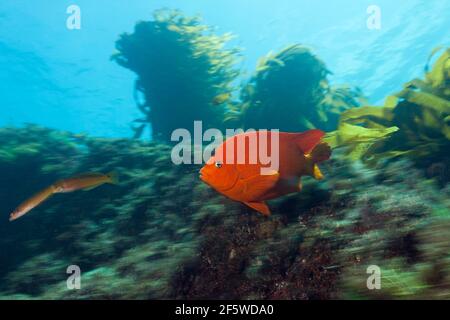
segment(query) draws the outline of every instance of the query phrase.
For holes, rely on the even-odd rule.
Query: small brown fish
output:
[[[115,173],[104,174],[98,173],[88,173],[70,178],[61,180],[44,189],[25,201],[16,208],[10,215],[9,221],[15,220],[21,217],[36,207],[56,193],[67,193],[79,190],[85,190],[85,191],[93,189],[105,183],[116,184],[119,182]]]
[[[219,105],[224,103],[230,99],[231,97],[231,93],[223,93],[221,94],[220,94],[215,97],[214,98],[212,102],[215,105]]]

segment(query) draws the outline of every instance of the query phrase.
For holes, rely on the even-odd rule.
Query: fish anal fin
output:
[[[297,191],[301,191],[302,190],[302,186],[301,179],[300,177],[292,177],[287,179],[286,178],[286,183],[293,188],[293,190]]]
[[[83,189],[81,190],[85,191],[89,191],[94,189],[98,187],[103,184],[103,182]]]
[[[296,143],[303,153],[306,154],[310,153],[320,142],[321,140],[325,135],[326,134],[322,131],[317,129],[312,129],[314,130],[309,130],[302,133],[298,133],[294,134],[295,138],[294,138]]]
[[[285,188],[287,192],[291,193],[292,192],[300,192],[302,189],[301,177],[291,177],[291,178],[283,179],[282,182],[281,186]]]
[[[279,179],[279,174],[276,170],[273,173],[264,175],[258,175],[248,178],[244,180],[245,184],[244,194],[245,198],[252,199],[256,199],[262,195],[275,186]]]
[[[246,205],[257,211],[263,215],[267,217],[268,215],[269,217],[271,213],[269,208],[265,202],[245,202]]]

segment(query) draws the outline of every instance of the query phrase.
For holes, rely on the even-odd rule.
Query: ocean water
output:
[[[201,14],[206,23],[217,27],[219,33],[232,32],[238,37],[233,42],[243,48],[244,61],[239,66],[250,75],[259,57],[293,43],[301,43],[312,47],[333,72],[332,81],[361,87],[371,103],[377,103],[387,95],[401,88],[401,84],[421,74],[430,51],[439,45],[448,45],[450,36],[449,2],[444,0],[423,1],[419,0],[396,2],[381,0],[376,3],[382,10],[381,30],[369,30],[365,24],[369,16],[366,11],[373,2],[345,0],[317,2],[290,0],[273,1],[269,0],[258,1],[246,0],[217,1],[213,4],[206,0],[192,1],[135,0],[132,5],[125,1],[76,1],[82,10],[82,30],[67,30],[66,25],[66,9],[73,1],[39,0],[31,6],[27,1],[18,0],[13,2],[3,2],[0,8],[0,67],[1,71],[0,90],[3,106],[0,111],[0,125],[21,125],[25,123],[36,123],[55,128],[110,137],[126,137],[130,136],[129,123],[138,115],[132,93],[135,75],[110,61],[115,42],[121,33],[131,31],[136,21],[150,19],[152,11],[163,7],[180,9],[187,14]]]
[[[35,1],[15,0],[0,3],[0,267],[0,299],[450,299],[450,2],[445,0],[374,1],[358,0],[315,1],[303,0],[114,0]],[[279,165],[267,175],[256,173],[254,163],[239,167],[211,154],[192,164],[191,157],[180,158],[171,134],[190,135],[196,120],[202,120],[203,130],[215,128],[219,135],[227,129],[278,129],[282,132]],[[70,6],[81,11],[74,19]],[[189,142],[202,146],[194,137]]]

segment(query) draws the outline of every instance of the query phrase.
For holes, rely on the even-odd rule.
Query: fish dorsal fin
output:
[[[265,216],[270,216],[271,213],[269,208],[265,202],[245,202],[246,205],[257,211]]]
[[[323,131],[315,129],[300,133],[298,133],[294,134],[295,139],[294,137],[296,143],[301,150],[304,154],[309,154],[314,148],[314,147],[318,145],[325,134]]]
[[[244,198],[253,200],[257,199],[265,193],[270,189],[275,186],[275,185],[279,179],[279,172],[274,171],[269,174],[263,175],[257,175],[243,180],[245,184],[244,189]]]

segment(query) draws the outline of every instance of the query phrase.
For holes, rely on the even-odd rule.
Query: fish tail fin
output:
[[[331,147],[325,142],[319,142],[321,143],[317,144],[309,155],[309,157],[311,160],[312,165],[310,174],[317,180],[322,180],[324,177],[317,164],[323,162],[327,160],[331,157]]]
[[[109,183],[112,184],[116,185],[120,183],[117,172],[111,172],[105,175],[109,178]]]
[[[313,129],[300,133],[295,133],[294,138],[297,145],[303,153],[307,159],[307,173],[316,179],[319,180],[323,179],[324,177],[319,168],[317,164],[321,162],[325,161],[329,159],[331,155],[331,150],[330,146],[326,143],[321,140],[325,136],[325,132],[317,129]]]
[[[331,147],[325,142],[321,142],[315,146],[311,153],[311,158],[314,163],[319,163],[323,162],[327,160],[331,157]]]

